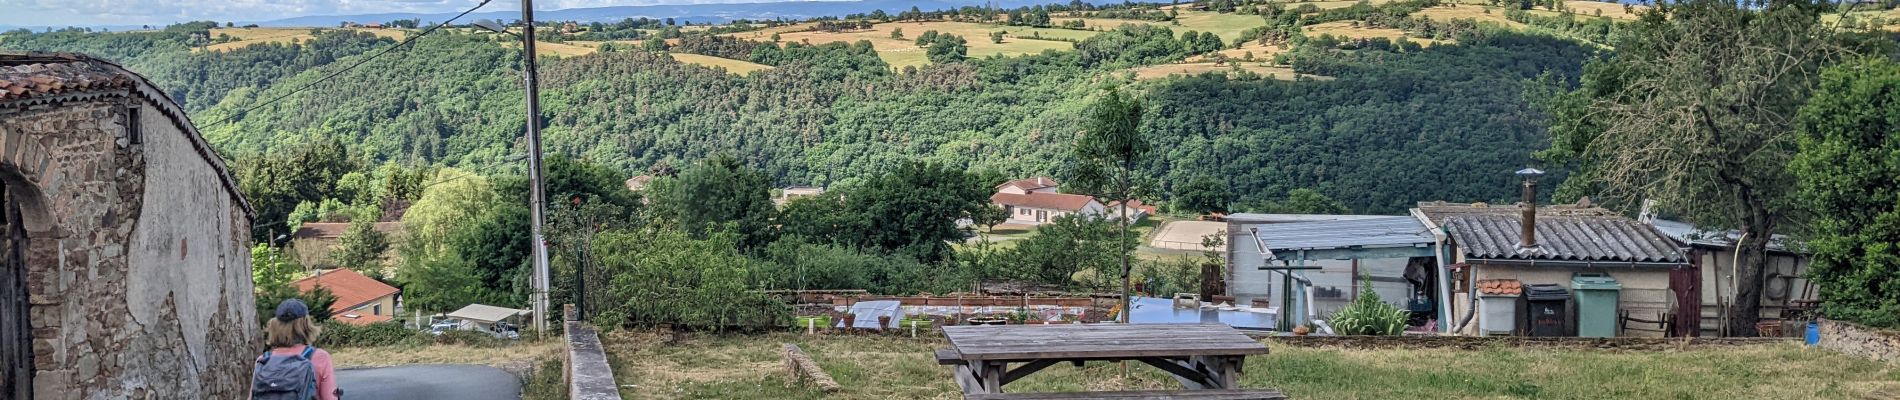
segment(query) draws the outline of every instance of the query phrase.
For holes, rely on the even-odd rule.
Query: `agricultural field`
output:
[[[1469,19],[1484,22],[1496,23],[1515,29],[1523,29],[1528,25],[1507,19],[1502,9],[1494,7],[1465,5],[1456,7],[1442,6],[1426,8],[1410,14],[1415,17],[1428,17],[1436,21],[1448,21],[1458,19]]]
[[[1599,10],[1602,17],[1621,20],[1635,20],[1639,18],[1636,13],[1649,8],[1643,5],[1629,5],[1627,9],[1625,5],[1613,2],[1604,2],[1581,0],[1569,0],[1564,3],[1565,7],[1572,9],[1577,15],[1596,16]]]
[[[1392,28],[1380,28],[1358,27],[1353,26],[1354,21],[1336,21],[1305,26],[1302,28],[1306,36],[1313,37],[1329,34],[1336,37],[1345,38],[1384,38],[1394,40],[1408,40],[1426,46],[1434,45],[1442,41],[1430,39],[1405,37],[1405,32],[1401,30]]]
[[[1516,398],[1565,399],[1839,399],[1890,398],[1900,394],[1900,369],[1867,360],[1787,343],[1653,351],[1492,347],[1482,349],[1322,348],[1295,347],[1268,340],[1272,354],[1248,358],[1241,386],[1279,388],[1294,399],[1493,399]],[[947,346],[938,333],[919,333],[919,338],[785,333],[754,335],[695,334],[670,345],[661,334],[623,331],[609,332],[603,338],[624,397],[662,399],[709,398],[744,399],[961,399],[948,368],[934,364],[932,350]],[[1124,380],[1118,364],[1099,362],[1080,367],[1057,365],[1008,386],[1018,392],[1176,389],[1178,385],[1159,371],[1136,364]],[[829,395],[791,383],[780,352],[782,343],[797,343],[845,388],[842,392]]]
[[[1125,24],[1143,24],[1167,26],[1178,34],[1191,30],[1202,32],[1212,32],[1228,42],[1238,39],[1241,33],[1247,29],[1264,25],[1266,21],[1257,15],[1246,15],[1189,10],[1180,12],[1175,21],[1164,22],[1122,19],[1080,18],[1070,18],[1058,17],[1052,18],[1052,23],[1060,25],[1072,20],[1081,19],[1087,29],[1111,30]],[[1348,6],[1352,2],[1346,2]]]
[[[1886,10],[1870,11],[1858,11],[1850,13],[1854,20],[1860,23],[1879,27],[1884,30],[1900,32],[1900,8]],[[1828,23],[1838,23],[1842,18],[1842,14],[1835,13],[1822,15],[1822,20]]]
[[[771,66],[745,61],[704,55],[674,52],[668,54],[676,60],[682,62],[717,68],[722,68],[731,73],[739,75],[746,75],[752,72],[774,68]]]
[[[230,42],[214,44],[206,47],[206,51],[228,51],[256,44],[271,43],[282,43],[286,44],[296,41],[309,41],[316,37],[310,33],[314,28],[212,28],[209,35],[214,39],[226,35],[236,40]],[[401,40],[406,37],[407,31],[399,29],[383,28],[348,28],[354,30],[373,33],[378,36]]]
[[[895,68],[928,65],[924,48],[915,44],[915,37],[929,31],[958,35],[966,39],[970,58],[984,58],[994,55],[1011,56],[1041,53],[1046,50],[1064,51],[1074,49],[1071,42],[1025,38],[1025,30],[1042,33],[1046,37],[1066,37],[1073,38],[1077,36],[1056,36],[1059,29],[1031,29],[979,23],[930,21],[875,24],[872,29],[843,32],[826,32],[812,31],[792,32],[784,27],[763,31],[746,32],[727,35],[731,37],[768,41],[773,33],[779,33],[782,42],[795,42],[817,44],[836,42],[853,43],[859,41],[869,41],[888,64]],[[993,43],[988,37],[993,30],[1009,32],[1009,37],[1002,43]],[[904,39],[894,39],[889,36],[892,29],[903,29]],[[1071,31],[1076,34],[1090,35],[1094,32]]]

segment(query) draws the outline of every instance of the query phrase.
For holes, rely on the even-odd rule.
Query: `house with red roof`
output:
[[[365,325],[378,322],[390,321],[394,316],[399,289],[348,269],[337,269],[333,270],[321,270],[314,276],[297,281],[293,283],[300,292],[309,292],[318,287],[326,289],[335,296],[336,300],[330,308],[333,320],[354,325]]]
[[[1030,225],[1038,225],[1063,215],[1102,215],[1106,207],[1091,196],[1058,193],[1059,182],[1046,177],[1034,177],[1009,181],[997,186],[997,192],[991,196],[992,202],[1005,210],[1009,217],[1004,223]]]

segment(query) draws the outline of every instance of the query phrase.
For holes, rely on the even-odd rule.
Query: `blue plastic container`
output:
[[[1818,322],[1810,322],[1807,324],[1804,341],[1807,345],[1812,346],[1817,345],[1820,337]]]

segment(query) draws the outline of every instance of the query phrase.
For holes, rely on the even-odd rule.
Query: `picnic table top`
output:
[[[1221,324],[1061,324],[1057,325],[999,325],[943,326],[942,330],[961,359],[971,361],[985,360],[996,361],[1053,359],[1123,359],[1145,357],[1238,356],[1268,354],[1267,346],[1229,326]]]

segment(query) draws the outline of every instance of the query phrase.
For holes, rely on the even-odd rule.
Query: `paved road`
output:
[[[494,367],[475,365],[413,365],[368,369],[355,369],[338,371],[339,386],[345,391],[344,400],[385,400],[436,399],[489,400],[518,400],[520,396],[520,381],[517,377]]]

